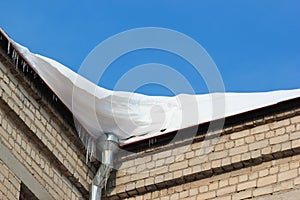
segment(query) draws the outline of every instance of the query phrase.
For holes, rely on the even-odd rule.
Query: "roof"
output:
[[[78,131],[89,151],[93,151],[91,148],[96,141],[98,137],[104,133],[110,132],[118,136],[121,140],[122,145],[133,143],[154,137],[158,137],[176,131],[217,120],[239,115],[245,113],[263,108],[300,97],[300,89],[257,93],[218,93],[199,95],[193,95],[181,94],[175,97],[151,96],[127,92],[117,91],[111,91],[100,87],[74,72],[65,66],[49,58],[39,55],[31,53],[28,49],[18,44],[4,34],[8,40],[8,52],[10,46],[14,47],[11,53],[14,60],[18,60],[18,56],[21,56],[34,71],[47,85],[55,94],[55,98],[58,98],[74,116]]]

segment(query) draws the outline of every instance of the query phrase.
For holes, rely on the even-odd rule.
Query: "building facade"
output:
[[[10,46],[7,36],[1,30],[0,43],[0,86],[1,84],[0,97],[0,199],[35,199],[87,199],[89,195],[89,186],[96,168],[93,164],[86,162],[85,155],[85,148],[78,137],[71,118],[70,114],[62,104],[47,87],[40,78],[35,75],[30,66],[25,66],[26,60],[20,56],[17,60],[13,59],[15,55],[14,47]]]
[[[187,199],[191,200],[214,199],[230,200],[245,199],[299,199],[300,189],[300,104],[299,98],[286,102],[226,119],[226,123],[220,135],[216,133],[217,141],[213,146],[214,135],[204,138],[207,129],[207,125],[198,126],[198,135],[194,138],[183,138],[182,142],[174,144],[167,144],[168,139],[171,140],[171,135],[164,139],[159,137],[154,144],[145,142],[143,146],[127,147],[129,151],[135,151],[135,154],[127,152],[119,155],[120,169],[116,171],[115,178],[109,188],[105,199],[171,199]]]
[[[128,199],[132,200],[153,199],[171,200],[180,199],[200,200],[205,199],[233,200],[240,199],[299,199],[300,187],[300,99],[296,98],[270,106],[226,118],[223,129],[207,133],[209,123],[200,125],[183,130],[178,133],[174,132],[121,147],[116,156],[115,164],[116,168],[112,173],[103,194],[101,199]],[[96,171],[99,166],[98,162],[86,162],[86,151],[76,132],[71,113],[32,69],[26,60],[10,45],[8,36],[0,30],[0,182],[0,199],[25,199],[88,199],[90,186]],[[174,136],[181,138],[174,142]]]

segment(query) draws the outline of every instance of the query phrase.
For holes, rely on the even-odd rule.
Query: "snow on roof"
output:
[[[300,97],[300,89],[257,93],[219,93],[199,95],[193,95],[181,94],[173,97],[155,96],[150,96],[134,93],[118,91],[111,91],[98,86],[56,61],[46,57],[32,53],[26,48],[11,40],[9,41],[29,63],[35,71],[55,93],[60,100],[70,109],[74,116],[79,134],[90,152],[93,151],[92,147],[95,143],[98,137],[105,133],[112,133],[119,137],[121,144],[127,144],[174,131],[219,119],[228,117],[276,104],[294,98]]]

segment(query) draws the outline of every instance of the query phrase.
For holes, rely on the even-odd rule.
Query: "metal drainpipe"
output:
[[[103,188],[105,187],[111,171],[113,167],[113,164],[114,154],[118,151],[119,147],[119,141],[117,137],[115,135],[108,133],[109,134],[105,134],[105,138],[102,138],[99,142],[99,147],[102,151],[102,163],[95,176],[92,182],[90,194],[90,200],[101,200],[101,193]]]

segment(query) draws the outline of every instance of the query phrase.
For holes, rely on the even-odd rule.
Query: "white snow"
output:
[[[72,112],[77,121],[76,125],[80,135],[90,152],[94,151],[96,139],[103,133],[112,133],[119,137],[122,144],[126,144],[184,128],[222,118],[235,115],[260,108],[268,106],[287,100],[300,97],[300,89],[259,93],[221,93],[198,95],[193,95],[181,94],[174,97],[152,96],[148,96],[134,93],[117,91],[111,91],[98,86],[59,63],[49,58],[39,55],[31,53],[28,49],[16,43],[11,40],[10,42],[27,60],[36,72],[53,91],[56,95]]]

